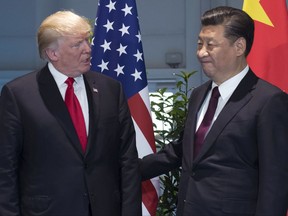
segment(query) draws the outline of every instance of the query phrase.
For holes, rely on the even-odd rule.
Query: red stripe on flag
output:
[[[150,180],[147,180],[142,182],[142,200],[146,208],[149,212],[151,216],[155,216],[157,212],[151,211],[156,209],[158,204],[158,196],[155,189],[154,185],[152,184]]]
[[[271,22],[273,26],[271,26],[266,20],[266,24],[262,19],[262,15],[258,14],[253,10],[250,10],[250,7],[254,9],[255,5],[252,1],[248,0],[244,0],[243,10],[247,11],[251,16],[254,15],[255,25],[255,32],[253,46],[250,53],[247,58],[249,65],[256,74],[260,77],[277,86],[288,93],[288,72],[287,74],[288,66],[288,15],[287,11],[286,0],[279,0],[275,1],[267,0],[261,0],[260,3],[263,9],[263,13],[268,17]]]
[[[143,87],[147,87],[147,81],[144,60],[142,59],[135,58],[135,52],[137,49],[137,53],[143,54],[142,43],[140,37],[140,32],[137,9],[135,0],[113,0],[113,10],[107,6],[109,1],[105,0],[98,0],[99,4],[95,21],[94,35],[92,40],[91,67],[92,71],[97,71],[109,76],[121,82],[123,87],[134,122],[133,122],[137,128],[136,132],[137,148],[138,152],[142,155],[156,151],[155,143],[152,120],[150,114],[150,110],[145,104],[146,94],[145,97],[139,94]],[[152,216],[155,215],[158,201],[157,188],[149,181],[143,185],[142,203],[147,209],[146,213],[150,212]],[[119,31],[118,26],[126,26],[129,22],[129,33],[123,37],[123,32]],[[124,49],[128,48],[125,53],[126,55],[121,56],[122,52],[117,49],[121,45],[125,45]],[[109,52],[104,52],[107,50],[103,46],[103,41],[106,45],[106,41],[109,41]],[[106,27],[107,19],[115,28],[110,29]],[[129,11],[123,12],[123,8],[127,8],[129,4]],[[149,99],[148,91],[147,93],[147,99]],[[106,63],[106,67],[102,65]],[[139,68],[142,72],[138,72]],[[110,6],[112,4],[110,0]]]
[[[128,102],[131,114],[140,129],[148,142],[153,152],[156,152],[155,140],[154,135],[152,122],[150,114],[146,107],[146,106],[141,96],[138,93],[128,99]]]
[[[154,135],[152,121],[150,114],[142,98],[139,93],[138,93],[128,99],[128,104],[130,109],[131,115],[149,144],[151,149],[155,152],[156,152],[155,140]],[[156,189],[150,180],[147,180],[142,182],[142,202],[145,206],[150,215],[151,216],[155,216],[158,203],[158,195]]]

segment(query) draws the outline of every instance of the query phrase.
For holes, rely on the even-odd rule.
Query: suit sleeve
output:
[[[22,134],[21,124],[20,119],[20,114],[18,109],[17,102],[14,96],[7,86],[4,86],[0,98],[0,215],[11,216],[19,216],[20,214],[19,206],[18,181],[18,161],[21,150]]]
[[[136,137],[134,127],[128,105],[123,93],[122,88],[120,88],[120,101],[119,99],[120,107],[120,112],[119,116],[120,126],[120,136],[121,148],[120,152],[121,168],[121,177],[122,199],[122,215],[133,215],[138,216],[142,215],[141,192],[141,179],[138,160],[138,153],[136,147]]]
[[[259,166],[259,187],[257,209],[256,216],[265,215],[284,216],[286,213],[288,202],[288,128],[288,96],[284,93],[279,93],[281,94],[274,95],[264,106],[261,113],[259,115],[257,134],[258,142]]]
[[[182,134],[179,139],[179,140],[172,142],[168,144],[161,150],[156,153],[148,155],[138,160],[140,160],[140,167],[142,178],[142,180],[145,180],[164,174],[181,166],[182,156]]]
[[[183,137],[185,128],[180,134],[178,139],[171,142],[159,151],[156,153],[148,155],[139,160],[141,173],[142,177],[142,181],[164,174],[168,173],[168,172],[178,168],[182,165],[183,147]],[[198,88],[193,90],[189,99],[188,108],[189,112],[193,106],[193,102],[199,100],[196,95],[199,95],[199,91],[205,91]],[[211,85],[207,81],[207,84],[201,88],[207,88],[206,86]],[[187,121],[188,116],[186,116]]]

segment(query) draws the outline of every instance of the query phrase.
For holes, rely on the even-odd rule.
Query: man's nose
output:
[[[199,57],[203,57],[208,55],[208,52],[205,46],[202,46],[202,47],[198,49],[198,54],[197,52],[198,56]]]
[[[85,41],[84,44],[84,48],[85,52],[90,53],[91,51],[91,43],[90,45],[89,41]]]

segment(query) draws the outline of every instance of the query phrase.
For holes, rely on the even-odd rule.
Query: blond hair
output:
[[[38,30],[37,38],[38,42],[38,48],[41,59],[47,59],[46,50],[47,48],[56,47],[59,38],[66,36],[70,36],[82,34],[87,34],[91,32],[91,26],[87,18],[80,16],[75,13],[71,11],[59,11],[47,17],[41,24]]]

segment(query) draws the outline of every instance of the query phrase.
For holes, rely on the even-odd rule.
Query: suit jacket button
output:
[[[193,177],[197,174],[195,172],[192,172],[191,176]]]

